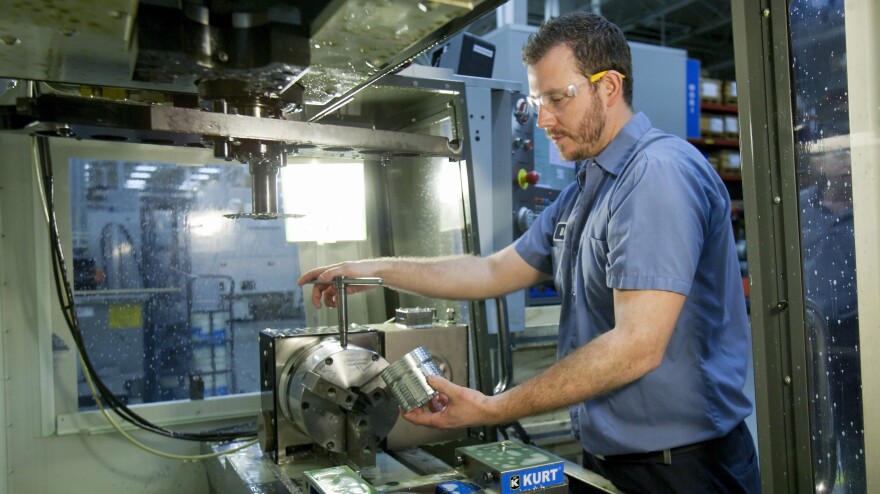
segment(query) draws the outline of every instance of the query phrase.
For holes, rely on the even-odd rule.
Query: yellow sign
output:
[[[110,304],[108,314],[108,327],[111,329],[118,329],[141,328],[143,324],[142,307],[140,304]]]

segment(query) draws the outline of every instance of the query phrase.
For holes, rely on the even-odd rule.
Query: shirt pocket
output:
[[[590,248],[589,252],[584,257],[587,265],[585,267],[592,271],[587,273],[594,276],[599,273],[603,274],[603,278],[608,265],[608,256],[609,250],[608,241],[588,236]]]
[[[585,291],[589,305],[598,309],[607,309],[613,306],[613,290],[608,287],[607,280],[608,258],[608,245],[607,241],[587,236],[589,249],[583,253],[582,263]]]

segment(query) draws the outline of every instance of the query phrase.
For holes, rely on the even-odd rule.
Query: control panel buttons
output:
[[[525,98],[520,98],[517,102],[514,108],[514,117],[519,124],[523,125],[527,124],[530,120],[531,116],[531,110]]]
[[[529,208],[525,207],[520,207],[516,214],[515,222],[518,229],[520,233],[526,232],[531,226],[538,216],[538,213]]]

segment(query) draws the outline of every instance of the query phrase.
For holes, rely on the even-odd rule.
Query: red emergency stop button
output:
[[[517,181],[521,189],[527,189],[529,185],[534,185],[539,182],[540,176],[538,172],[534,171],[528,171],[524,168],[519,170],[517,177]]]

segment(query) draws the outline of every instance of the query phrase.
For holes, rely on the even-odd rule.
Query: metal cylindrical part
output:
[[[344,350],[348,344],[348,311],[345,276],[340,276],[334,279],[334,283],[337,291],[337,297],[339,336],[340,344]]]
[[[391,390],[393,395],[406,413],[422,406],[438,394],[435,390],[427,384],[427,375],[435,375],[442,376],[442,373],[425,347],[421,346],[413,350],[397,361],[388,366],[380,375]]]
[[[277,195],[278,197],[277,185],[278,167],[273,165],[261,164],[257,165],[251,165],[252,183],[253,214],[275,214],[278,212]]]

